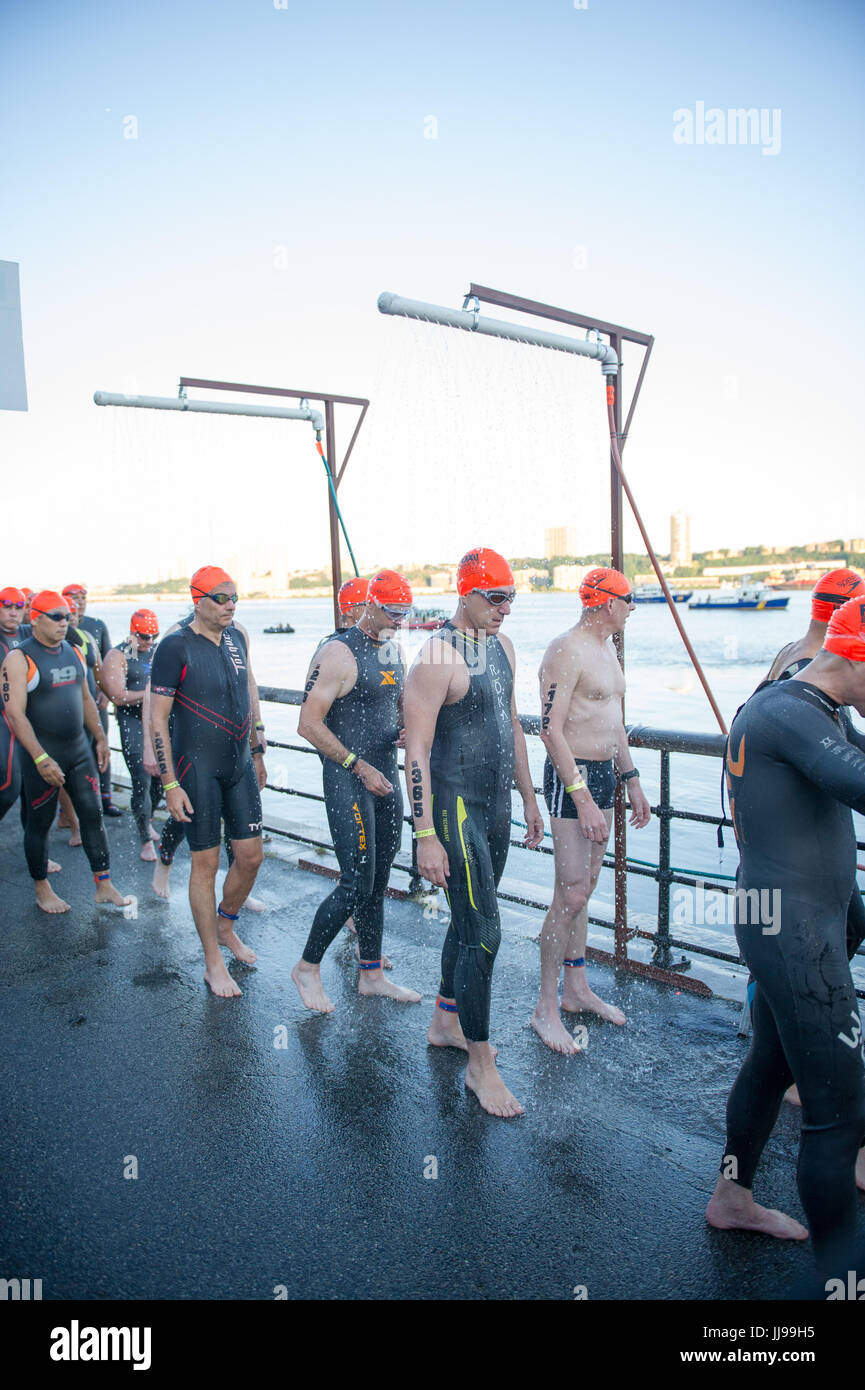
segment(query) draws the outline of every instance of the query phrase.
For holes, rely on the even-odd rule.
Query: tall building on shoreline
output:
[[[549,560],[555,558],[574,555],[576,551],[576,528],[572,526],[556,526],[544,528],[544,558]]]
[[[692,558],[690,534],[690,516],[681,510],[671,515],[670,521],[671,551],[671,563],[672,567],[687,566],[692,563]]]

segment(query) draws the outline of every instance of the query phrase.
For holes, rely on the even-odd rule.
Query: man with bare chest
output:
[[[544,793],[551,819],[555,869],[554,897],[541,932],[541,986],[531,1025],[550,1049],[569,1055],[581,1050],[560,1019],[558,981],[564,965],[563,1009],[569,1012],[589,1011],[614,1024],[625,1024],[625,1014],[593,994],[586,977],[585,956],[588,922],[588,903],[598,879],[612,823],[617,776],[628,784],[632,826],[642,829],[652,815],[630,755],[623,717],[624,676],[611,638],[623,630],[635,603],[626,577],[613,568],[599,567],[588,572],[579,590],[583,611],[577,624],[551,642],[539,670],[542,711],[541,738],[547,753],[544,774]]]

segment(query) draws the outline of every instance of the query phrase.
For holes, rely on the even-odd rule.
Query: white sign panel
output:
[[[27,400],[21,312],[18,263],[0,260],[0,409],[26,411],[28,407]]]

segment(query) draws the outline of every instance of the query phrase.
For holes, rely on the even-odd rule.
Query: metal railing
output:
[[[723,759],[726,739],[721,735],[655,729],[636,724],[627,729],[630,747],[658,751],[660,758],[659,802],[651,808],[659,823],[658,864],[650,863],[625,855],[623,864],[619,862],[618,848],[604,857],[603,866],[625,874],[654,880],[657,884],[657,929],[650,931],[590,914],[589,923],[608,930],[627,929],[627,939],[640,938],[652,943],[651,974],[681,979],[692,963],[684,957],[676,961],[673,951],[685,951],[736,966],[742,964],[738,951],[727,951],[699,942],[671,935],[670,895],[673,885],[698,888],[710,893],[730,894],[736,892],[734,876],[716,873],[710,876],[671,865],[671,824],[676,821],[714,826],[718,832],[733,825],[728,816],[707,814],[672,805],[671,755],[675,753]],[[261,685],[258,692],[262,702],[298,707],[303,701],[303,691]],[[318,849],[333,850],[332,842],[265,822],[265,831]],[[424,890],[417,866],[413,839],[410,864],[397,859],[393,869],[409,875],[408,891],[410,895]],[[268,781],[267,791],[324,804],[324,795]],[[547,912],[550,904],[526,895],[499,890],[498,897],[503,901]],[[292,753],[319,756],[310,744],[268,739],[268,747]],[[540,735],[540,717],[522,715],[519,722],[528,737]],[[553,855],[552,846],[543,844],[531,853]],[[522,841],[513,836],[509,842],[513,848],[525,849]],[[858,848],[865,851],[865,843],[857,841]],[[856,991],[865,999],[865,990]]]

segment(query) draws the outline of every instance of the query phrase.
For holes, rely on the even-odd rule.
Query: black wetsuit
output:
[[[143,763],[143,737],[142,704],[115,706],[115,715],[119,729],[123,754],[131,780],[131,805],[141,843],[149,841],[150,819],[160,801],[162,790],[160,779],[147,773]],[[115,648],[126,658],[126,690],[131,693],[143,691],[149,678],[154,648],[139,652],[131,636]]]
[[[5,719],[5,706],[0,716],[0,821],[19,798],[21,790],[20,758],[17,741]],[[16,633],[13,637],[0,631],[0,666],[11,649],[16,649],[23,639]]]
[[[865,813],[865,754],[848,740],[840,706],[816,687],[798,680],[772,683],[757,691],[738,713],[731,728],[726,762],[731,809],[741,857],[737,876],[736,933],[742,955],[755,980],[752,1046],[731,1092],[727,1108],[726,1174],[748,1189],[787,1087],[795,1080],[803,1104],[798,1184],[820,1270],[835,1269],[848,1258],[856,1220],[855,1159],[865,1136],[865,1075],[858,1004],[848,962],[845,922],[855,883],[856,847],[851,808]]]
[[[865,940],[865,903],[861,889],[856,882],[849,904],[846,923],[847,954],[851,961]],[[865,751],[865,736],[854,727],[848,708],[844,707],[839,710],[839,717],[842,721],[848,742]],[[813,658],[805,657],[798,659],[784,669],[774,681],[783,681],[788,680],[809,666]],[[765,681],[757,689],[762,689],[775,682]]]
[[[192,804],[194,815],[184,827],[191,852],[214,848],[220,844],[220,820],[224,817],[229,838],[250,839],[261,835],[262,807],[249,743],[250,721],[249,680],[245,639],[236,627],[229,625],[222,634],[218,645],[189,626],[163,637],[153,658],[151,682],[152,693],[174,697],[171,741],[176,777]]]
[[[64,785],[78,816],[84,849],[93,873],[107,872],[110,860],[102,820],[97,767],[83,719],[82,694],[86,668],[84,654],[64,640],[56,648],[47,647],[32,636],[21,644],[20,650],[27,660],[27,694],[26,715],[43,750],[58,764],[66,776]],[[29,872],[36,881],[47,877],[47,838],[55,813],[59,788],[46,783],[30,755],[21,750],[22,773],[27,809],[24,843]]]
[[[103,620],[85,614],[79,617],[79,627],[82,628],[94,638],[101,663],[112,646],[107,627]],[[112,792],[111,785],[111,763],[100,775],[100,792],[104,804],[110,805]],[[97,703],[100,722],[107,738],[109,726],[108,710],[100,708]]]
[[[351,751],[382,773],[395,788],[387,796],[376,796],[367,790],[356,774],[330,759],[323,759],[323,786],[328,822],[340,868],[340,877],[336,889],[319,905],[302,957],[309,963],[320,964],[325,951],[350,916],[354,916],[361,962],[375,962],[381,958],[384,894],[401,838],[403,805],[399,783],[396,742],[399,735],[398,704],[404,677],[399,648],[395,642],[375,640],[356,626],[329,639],[346,644],[357,662],[357,682],[346,695],[333,701],[323,723]]]
[[[451,920],[442,952],[441,997],[455,999],[464,1036],[471,1042],[488,1041],[492,971],[501,936],[496,890],[505,866],[510,840],[511,798],[515,759],[511,704],[513,677],[509,659],[497,637],[475,640],[446,622],[437,635],[464,658],[470,674],[469,690],[462,700],[440,709],[430,756],[432,813],[437,835],[446,850],[450,872],[447,891]]]

